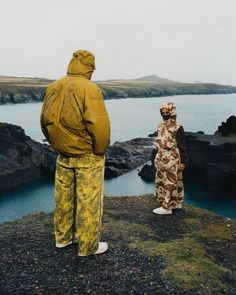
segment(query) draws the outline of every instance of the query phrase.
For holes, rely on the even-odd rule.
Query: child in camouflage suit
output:
[[[156,146],[158,150],[155,160],[156,174],[156,193],[158,202],[160,206],[152,211],[158,214],[171,214],[173,209],[180,209],[184,200],[184,196],[183,177],[182,172],[188,164],[189,160],[188,154],[187,152],[185,136],[183,127],[176,121],[176,106],[171,102],[165,102],[160,108],[160,112],[164,121],[159,124],[157,132]]]

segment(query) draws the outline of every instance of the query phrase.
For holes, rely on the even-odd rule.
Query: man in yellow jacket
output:
[[[58,154],[55,181],[55,208],[54,219],[56,247],[61,248],[78,241],[78,256],[86,256],[92,254],[99,254],[105,252],[108,248],[107,243],[99,241],[103,206],[104,166],[104,155],[110,143],[110,122],[101,91],[97,85],[90,81],[92,74],[95,69],[95,59],[93,54],[85,50],[78,50],[73,55],[68,67],[66,76],[50,84],[46,90],[44,101],[41,114],[41,128],[46,138],[53,148]]]

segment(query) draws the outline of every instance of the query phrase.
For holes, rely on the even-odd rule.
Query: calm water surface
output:
[[[178,96],[174,97],[133,99],[132,98],[106,101],[107,108],[110,116],[112,129],[112,143],[115,141],[122,141],[141,136],[145,137],[150,133],[156,130],[157,125],[161,119],[158,111],[160,104],[166,101],[173,101],[177,107],[178,119],[184,126],[185,130],[195,132],[201,130],[209,134],[213,134],[222,121],[224,121],[231,115],[236,115],[236,94],[224,95]],[[15,189],[9,192],[0,194],[0,222],[9,220],[13,220],[31,212],[38,211],[43,211],[48,212],[53,210],[53,184],[50,182],[40,182]],[[27,135],[38,141],[43,139],[39,124],[39,119],[41,107],[41,103],[9,105],[0,106],[0,121],[14,124],[22,126],[25,130]],[[203,190],[197,185],[186,183],[186,203],[213,211],[221,215],[228,217],[236,218],[236,196],[230,196],[219,194],[210,194]],[[105,193],[108,195],[133,195],[149,193],[154,193],[155,189],[153,184],[142,181],[137,175],[137,171],[134,170],[115,179],[105,181]]]

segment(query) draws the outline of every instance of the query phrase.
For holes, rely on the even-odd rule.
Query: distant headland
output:
[[[102,90],[103,95],[105,99],[118,99],[130,97],[136,98],[155,97],[160,97],[178,95],[190,95],[213,94],[227,94],[236,93],[236,86],[222,85],[211,83],[196,82],[192,83],[185,83],[174,81],[154,75],[150,75],[135,79],[122,79],[102,81],[94,81]],[[40,102],[43,101],[44,92],[47,85],[53,81],[53,80],[42,78],[13,77],[0,75],[0,104],[14,103]]]

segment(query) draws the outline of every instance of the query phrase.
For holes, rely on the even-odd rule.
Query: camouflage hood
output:
[[[176,108],[174,104],[175,103],[169,102],[165,102],[165,103],[161,105],[160,110],[161,115],[164,116],[162,115],[167,116],[176,116]]]

